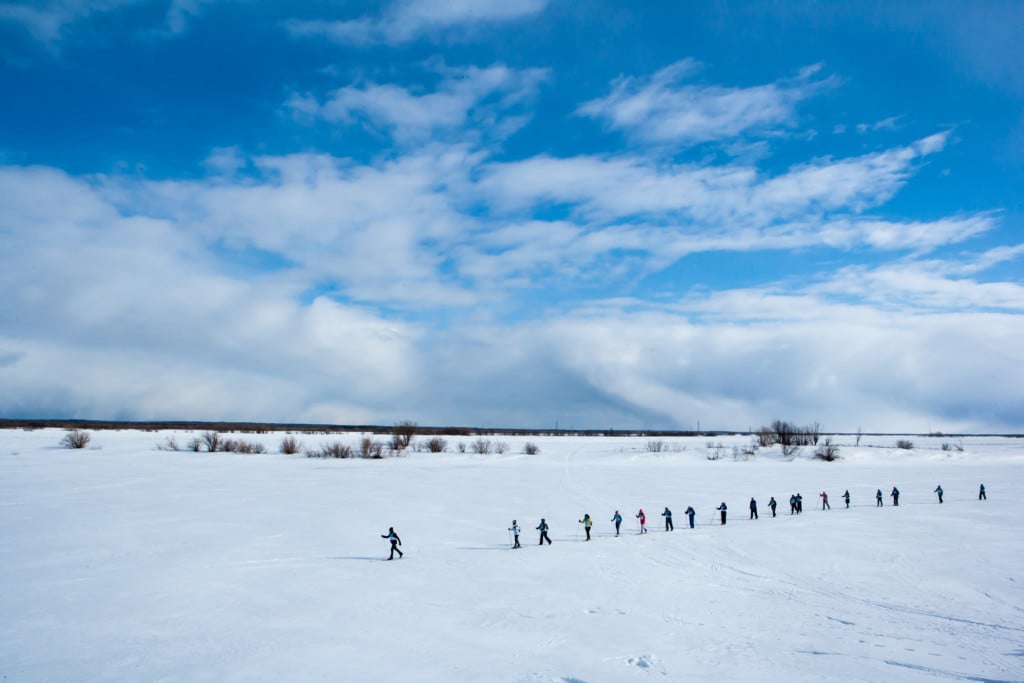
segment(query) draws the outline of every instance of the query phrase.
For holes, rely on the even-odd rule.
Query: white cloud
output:
[[[749,133],[758,134],[792,127],[796,121],[796,105],[822,88],[834,83],[833,78],[815,82],[809,79],[820,69],[815,67],[803,70],[798,78],[752,87],[729,87],[684,83],[699,71],[700,65],[692,59],[685,59],[662,69],[649,78],[624,77],[617,80],[608,96],[590,101],[579,107],[578,114],[606,120],[611,128],[623,131],[640,140],[659,143],[670,142],[689,144],[730,139]]]
[[[470,29],[483,25],[514,21],[537,15],[545,9],[548,0],[519,0],[513,3],[502,0],[397,0],[387,7],[379,17],[364,16],[353,20],[336,21],[292,19],[286,23],[287,30],[295,36],[316,36],[355,46],[368,46],[376,44],[398,45],[414,41],[422,36],[455,29]]]
[[[514,70],[499,64],[483,68],[476,67],[443,69],[443,79],[432,92],[415,92],[409,88],[388,84],[369,83],[363,86],[346,86],[335,91],[322,102],[309,95],[293,95],[286,105],[301,118],[321,118],[330,122],[351,123],[359,119],[389,131],[397,140],[422,140],[439,131],[463,131],[471,123],[479,130],[486,130],[506,135],[512,132],[507,126],[498,126],[495,111],[504,114],[534,96],[539,86],[549,76],[545,69]]]

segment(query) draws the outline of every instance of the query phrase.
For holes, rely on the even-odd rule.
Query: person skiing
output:
[[[943,490],[941,486],[942,485],[938,485],[936,489],[934,491],[938,496],[938,500],[941,505],[943,502]]]
[[[395,552],[399,553],[399,558],[403,557],[403,552],[398,548],[402,543],[399,537],[393,527],[389,527],[389,532],[385,535],[381,535],[381,537],[389,541],[391,545],[391,552],[388,560],[393,560]]]
[[[777,503],[772,495],[768,504],[769,508],[771,509],[772,517],[776,517],[776,511]]]
[[[845,507],[848,509],[850,505],[850,494],[848,490],[845,490],[843,496],[842,496],[845,502]]]
[[[750,515],[750,519],[754,520],[758,519],[757,503],[754,497],[751,497],[749,505]]]
[[[828,493],[823,491],[821,494],[819,494],[822,499],[822,510],[830,509],[830,505],[828,501]]]
[[[620,535],[620,528],[622,521],[622,517],[618,510],[616,510],[611,521],[613,521],[615,525],[615,535],[618,536]]]
[[[802,496],[799,492],[796,495],[796,510],[797,514],[802,514]]]
[[[688,506],[688,507],[685,513],[688,516],[690,529],[693,529],[694,527],[695,510],[692,506]]]
[[[727,506],[724,500],[717,509],[720,513],[720,525],[726,525],[727,510]]]
[[[647,533],[646,522],[646,516],[644,512],[641,507],[638,512],[636,516],[639,521],[640,530],[639,534],[643,534]]]
[[[880,489],[877,489],[876,494],[876,506],[883,506],[883,495]]]
[[[665,531],[670,531],[674,530],[672,519],[672,514],[671,510],[667,506],[662,514],[665,519]]]
[[[891,495],[893,499],[893,505],[898,507],[899,503],[899,497],[900,493],[898,489],[894,486],[892,490]]]
[[[591,528],[593,523],[591,518],[590,518],[589,514],[585,514],[582,520],[580,520],[577,522],[583,524],[586,535],[586,541],[591,541]]]
[[[982,483],[980,486],[978,500],[987,500],[985,485]]]
[[[535,528],[540,532],[540,536],[539,545],[543,545],[545,539],[549,545],[552,543],[548,535],[548,531],[549,527],[544,518],[542,518],[539,525]]]
[[[795,514],[796,510],[796,505],[797,501],[795,493],[790,498],[791,515]]]
[[[517,523],[517,520],[513,520],[512,525],[509,529],[512,533],[514,538],[514,542],[513,549],[517,548],[521,548],[520,539],[519,540],[520,532],[520,528]]]

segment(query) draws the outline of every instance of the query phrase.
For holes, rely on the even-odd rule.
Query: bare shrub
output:
[[[199,438],[201,444],[205,446],[208,452],[214,452],[220,449],[222,437],[218,432],[208,431],[202,434]]]
[[[187,449],[195,452],[199,452],[202,446],[202,442],[199,437],[194,437],[188,442]]]
[[[219,444],[220,451],[247,454],[257,454],[266,452],[265,446],[261,443],[251,441],[247,441],[243,439],[222,439]]]
[[[318,451],[311,451],[307,452],[307,457],[330,458],[346,459],[353,457],[353,450],[351,446],[339,441],[324,443]]]
[[[383,458],[383,452],[384,446],[382,442],[375,440],[369,436],[364,436],[361,440],[359,445],[358,454],[360,458],[377,459]]]
[[[64,447],[70,449],[82,449],[87,446],[91,439],[90,433],[79,429],[69,429],[66,433],[60,443]]]
[[[493,445],[494,452],[497,454],[504,454],[509,451],[509,446],[507,442],[503,442],[499,441]]]
[[[534,455],[538,454],[540,451],[539,447],[535,443],[529,442],[524,443],[524,454]]]
[[[282,439],[279,445],[279,452],[283,454],[293,455],[302,451],[303,449],[302,443],[294,437],[289,435]]]
[[[466,444],[463,442],[459,442],[457,445],[457,449],[459,453],[466,453],[467,449]]]
[[[659,453],[664,451],[666,446],[665,442],[662,440],[653,440],[647,442],[646,447],[647,452],[652,452]]]
[[[912,441],[907,439],[900,439],[896,441],[896,447],[899,449],[908,450],[912,450],[914,446]]]
[[[761,427],[758,431],[756,435],[758,445],[764,447],[771,447],[777,443],[776,433],[771,429],[767,427]]]
[[[480,454],[487,454],[491,453],[492,447],[490,440],[482,438],[478,438],[472,442],[471,447],[473,453]]]
[[[175,437],[173,436],[168,436],[163,444],[157,444],[156,449],[162,451],[180,451],[181,449]]]
[[[393,427],[390,445],[392,450],[399,451],[408,448],[416,434],[417,428],[417,423],[410,421],[403,421]]]
[[[839,447],[833,443],[831,437],[827,437],[817,448],[815,452],[815,456],[820,459],[830,462],[838,459]]]
[[[784,457],[790,460],[794,459],[800,450],[800,446],[793,444],[783,446],[782,450]]]
[[[435,436],[430,439],[426,442],[426,446],[429,452],[434,453],[442,453],[447,451],[447,441],[441,437]]]

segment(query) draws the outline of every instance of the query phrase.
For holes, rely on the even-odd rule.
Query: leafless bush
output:
[[[912,450],[914,445],[912,441],[907,439],[900,439],[896,441],[896,447],[899,449],[908,450]]]
[[[659,453],[664,451],[666,446],[665,442],[662,440],[653,440],[646,443],[646,451],[651,452]]]
[[[838,459],[839,447],[833,443],[831,437],[827,437],[817,448],[815,452],[815,456],[820,459],[830,462]]]
[[[507,442],[503,442],[499,441],[494,443],[493,449],[496,454],[504,454],[509,451],[509,446]]]
[[[71,449],[82,449],[87,446],[91,439],[90,433],[79,429],[69,429],[66,433],[60,443],[66,448]]]
[[[179,451],[181,450],[177,441],[174,436],[168,436],[163,444],[157,444],[156,449],[162,451]]]
[[[360,458],[378,459],[383,458],[383,452],[384,446],[382,442],[375,440],[369,436],[365,436],[360,441],[358,454]]]
[[[195,452],[199,452],[202,447],[202,442],[199,437],[194,437],[188,442],[187,446],[188,450]]]
[[[820,438],[820,424],[816,422],[804,427],[799,427],[794,423],[782,420],[774,420],[770,428],[763,427],[760,429],[774,431],[776,442],[784,446],[798,445],[816,445]]]
[[[492,444],[490,440],[482,438],[478,438],[472,442],[471,447],[473,453],[480,454],[490,454],[492,450]]]
[[[790,460],[794,459],[800,450],[800,446],[793,444],[784,445],[782,449],[783,454],[786,459]]]
[[[261,443],[251,441],[247,441],[243,439],[222,439],[219,443],[220,451],[247,454],[257,454],[266,452],[265,446]]]
[[[459,442],[457,445],[457,449],[459,453],[466,453],[467,449],[466,444],[463,442]]]
[[[218,432],[208,431],[202,434],[199,438],[201,444],[205,446],[208,452],[214,452],[220,449],[222,437]]]
[[[347,459],[353,457],[353,450],[351,446],[339,441],[324,443],[319,450],[313,451],[306,452],[307,457]]]
[[[403,421],[393,427],[392,437],[390,444],[392,450],[399,451],[408,448],[416,434],[417,428],[417,423],[410,421]]]
[[[533,442],[526,442],[524,445],[524,454],[534,455],[538,454],[540,451],[539,447]]]
[[[426,443],[426,447],[429,452],[434,453],[442,453],[447,451],[447,441],[440,437],[436,436],[429,439]]]
[[[279,452],[283,454],[293,455],[302,451],[303,449],[302,443],[294,437],[289,435],[282,439],[279,445]]]
[[[758,445],[764,447],[770,447],[777,443],[776,433],[771,429],[767,427],[761,427],[757,432],[756,437]]]

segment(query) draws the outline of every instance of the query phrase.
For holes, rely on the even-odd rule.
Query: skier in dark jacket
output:
[[[981,484],[979,490],[979,494],[978,499],[981,500],[987,500],[987,496],[985,486],[984,484]]]
[[[667,506],[662,514],[665,519],[665,531],[672,531],[674,528],[672,520],[672,512]]]
[[[828,501],[828,493],[823,491],[820,495],[822,499],[822,510],[831,509],[830,505]]]
[[[877,489],[876,494],[876,506],[883,506],[883,495],[880,489]]]
[[[688,506],[688,507],[685,513],[688,516],[690,529],[694,529],[694,523],[695,511],[692,506]]]
[[[842,496],[845,502],[845,507],[849,509],[850,503],[850,494],[848,490],[845,490],[843,496]]]
[[[796,494],[792,494],[789,501],[790,502],[791,514],[792,515],[796,513],[796,507],[797,503]]]
[[[893,505],[898,507],[899,503],[899,497],[900,493],[898,489],[894,486],[892,490],[891,495],[893,499]]]
[[[535,528],[540,532],[540,536],[539,545],[543,545],[545,539],[550,546],[551,540],[548,535],[548,531],[549,527],[544,518],[542,518],[539,525]]]
[[[796,508],[797,514],[802,514],[802,496],[799,492],[796,495]]]
[[[750,519],[754,520],[758,519],[757,503],[755,498],[751,497],[749,505],[750,515]]]
[[[388,560],[393,560],[395,552],[397,552],[400,558],[403,557],[402,551],[398,548],[402,543],[399,537],[393,527],[389,527],[389,532],[385,535],[381,535],[381,537],[390,541],[391,547],[391,552]]]
[[[611,521],[613,521],[615,525],[615,535],[618,536],[620,535],[620,528],[622,521],[622,517],[618,510],[616,510]]]
[[[941,505],[943,502],[943,490],[940,484],[934,491],[938,496],[938,500]]]
[[[768,505],[771,510],[772,515],[773,519],[776,515],[776,511],[777,503],[772,495],[768,504]]]
[[[724,500],[717,509],[720,513],[720,524],[725,526],[727,515],[727,506]]]

